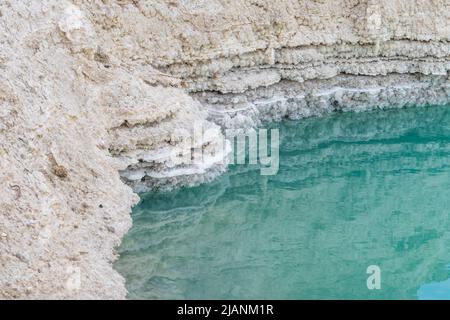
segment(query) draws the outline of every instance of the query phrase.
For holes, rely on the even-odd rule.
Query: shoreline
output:
[[[123,180],[137,191],[202,183],[220,174],[224,169],[214,159],[200,171],[186,162],[174,163],[168,155],[183,149],[190,141],[186,135],[196,123],[211,130],[212,134],[195,146],[211,155],[219,148],[224,129],[257,127],[261,121],[276,121],[328,114],[333,111],[368,110],[379,107],[399,107],[417,104],[443,104],[450,101],[450,36],[444,2],[422,3],[416,9],[406,0],[372,2],[355,0],[354,7],[346,1],[301,2],[291,1],[279,3],[264,0],[259,8],[238,0],[217,4],[205,2],[196,6],[179,2],[170,6],[163,1],[97,2],[47,0],[43,3],[0,3],[0,11],[4,19],[0,34],[3,44],[0,48],[0,179],[6,187],[0,199],[0,299],[125,299],[126,291],[123,277],[112,267],[117,257],[116,248],[131,225],[130,210],[139,198]],[[191,173],[195,176],[175,176],[173,172]],[[150,177],[165,177],[159,181]]]

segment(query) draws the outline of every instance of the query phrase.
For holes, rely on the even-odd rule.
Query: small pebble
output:
[[[58,165],[54,164],[56,165],[53,165],[53,173],[59,177],[62,178],[66,178],[68,175],[68,171],[64,166]]]
[[[7,237],[7,234],[5,233],[1,233],[1,237]]]

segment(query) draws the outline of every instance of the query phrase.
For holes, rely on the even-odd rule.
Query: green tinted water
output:
[[[276,176],[261,176],[257,166],[235,166],[213,183],[166,193],[151,193],[142,195],[142,202],[133,209],[134,225],[120,248],[121,257],[115,268],[125,276],[130,298],[187,299],[316,299],[341,298],[381,299],[450,298],[450,192],[450,106],[368,112],[336,114],[330,116],[274,125],[280,132],[280,169]],[[368,265],[378,265],[381,270],[381,290],[369,290],[366,285]]]

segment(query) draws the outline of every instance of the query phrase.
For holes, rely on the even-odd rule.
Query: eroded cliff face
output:
[[[88,18],[88,12],[68,1],[13,1],[0,4],[1,19],[0,38],[0,104],[1,179],[2,191],[0,197],[0,298],[124,298],[126,293],[123,280],[111,267],[116,257],[114,250],[131,224],[130,210],[139,198],[121,181],[118,171],[139,162],[132,152],[155,153],[172,144],[176,145],[186,137],[174,135],[173,128],[187,127],[195,120],[214,126],[205,120],[206,114],[199,109],[199,105],[182,90],[166,85],[154,85],[157,73],[153,68],[127,65],[128,60],[122,60],[120,55],[105,54],[101,50],[102,39],[95,28],[102,28]]]
[[[276,121],[286,118],[297,119],[338,110],[367,110],[373,108],[398,107],[410,105],[447,103],[450,90],[448,86],[450,21],[450,1],[281,1],[169,1],[165,2],[123,1],[115,6],[110,3],[81,5],[97,26],[103,26],[98,32],[105,40],[102,44],[104,51],[144,66],[150,65],[156,68],[166,80],[176,80],[176,84],[200,103],[199,108],[207,113],[207,119],[225,128],[245,128],[259,125],[263,121]],[[122,172],[125,181],[139,190],[150,190],[156,185],[167,185],[167,181],[161,184],[155,178],[154,163],[149,164],[144,160],[138,167],[132,166]],[[173,183],[183,183],[185,179]]]
[[[125,298],[124,280],[113,270],[114,248],[131,225],[130,210],[138,198],[131,190],[142,191],[209,181],[225,169],[221,129],[256,126],[263,120],[295,119],[340,110],[361,110],[429,103],[440,104],[449,102],[450,1],[368,0],[327,1],[243,1],[231,0],[189,1],[111,0],[83,1],[2,1],[0,8],[0,172],[2,188],[0,198],[0,298]],[[198,164],[173,157],[191,149],[200,149],[207,159]],[[194,125],[208,130],[209,134],[192,142],[187,134]]]

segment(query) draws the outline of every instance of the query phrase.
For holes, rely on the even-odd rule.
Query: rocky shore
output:
[[[201,183],[212,179],[226,170],[221,154],[224,128],[246,128],[259,125],[263,121],[279,121],[285,118],[297,119],[339,111],[360,111],[372,109],[448,103],[450,99],[450,2],[446,0],[425,1],[393,0],[311,0],[307,1],[231,0],[186,1],[142,0],[26,0],[0,2],[0,183],[0,298],[7,299],[119,299],[127,297],[124,280],[111,266],[117,257],[115,249],[131,225],[130,210],[138,200],[137,192]],[[193,147],[211,156],[200,166],[172,158],[193,143],[184,132],[191,132],[193,124],[206,128],[210,134],[195,142]]]

